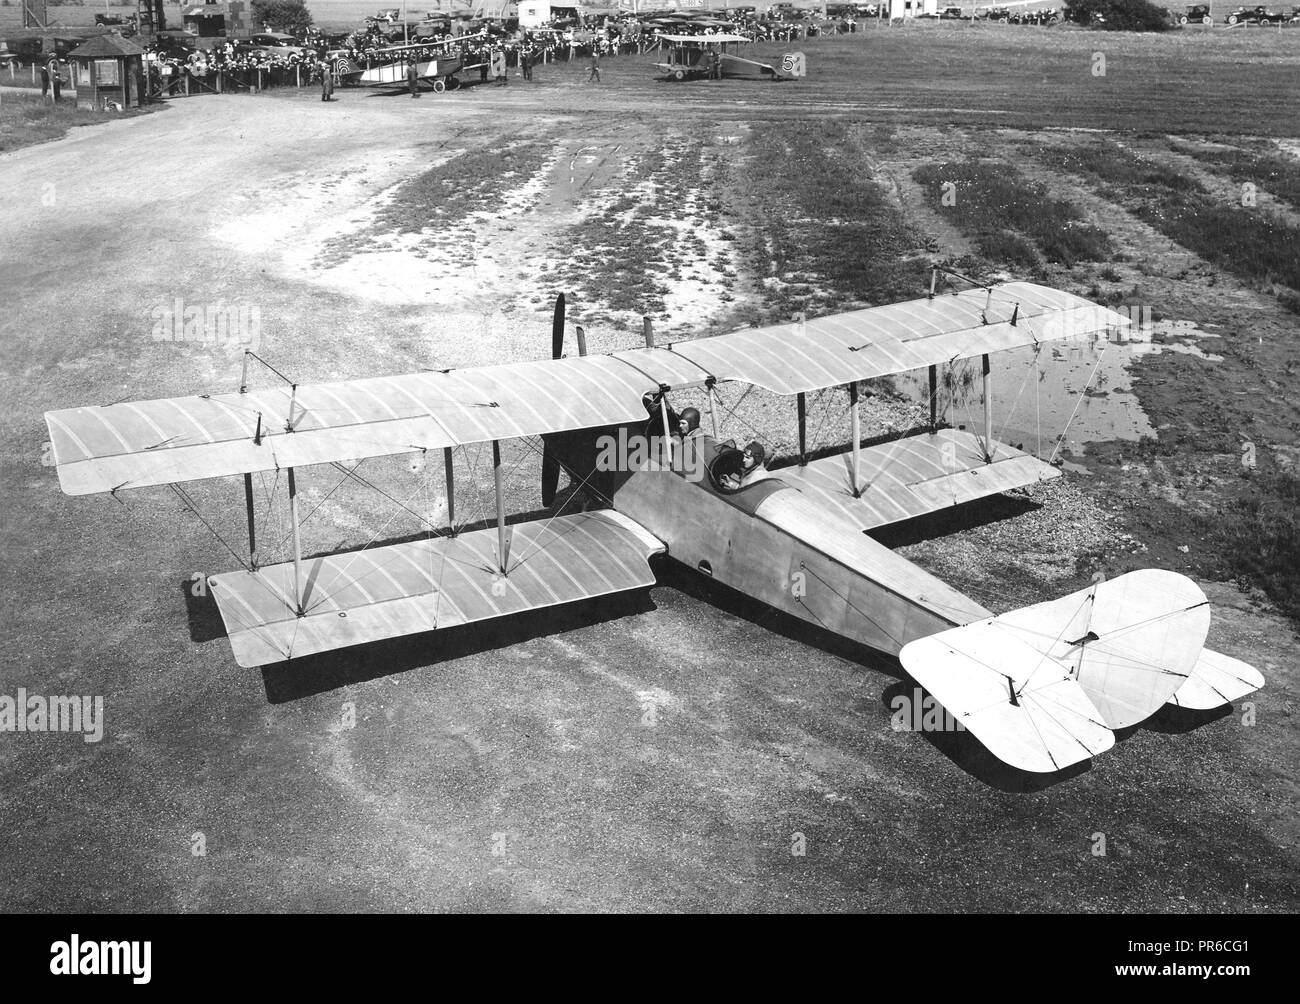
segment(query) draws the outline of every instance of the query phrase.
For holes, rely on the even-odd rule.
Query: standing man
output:
[[[406,73],[409,90],[412,98],[419,98],[418,87],[419,74],[416,62],[412,59],[408,64]]]
[[[600,56],[598,51],[593,50],[591,57],[588,82],[601,83],[600,62]]]
[[[49,61],[49,68],[54,102],[59,103],[61,96],[61,88],[63,81],[60,70],[60,65],[56,56]]]
[[[333,79],[330,65],[327,59],[321,59],[319,63],[319,68],[321,76],[321,101],[332,101]]]
[[[51,81],[48,63],[41,67],[41,92],[43,102],[49,95]]]
[[[530,49],[526,46],[520,49],[519,59],[522,76],[525,81],[531,81],[532,58]]]

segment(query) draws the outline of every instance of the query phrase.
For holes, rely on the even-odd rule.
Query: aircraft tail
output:
[[[1214,708],[1263,687],[1263,676],[1243,662],[1202,649],[1211,618],[1207,599],[1193,581],[1174,572],[1142,569],[1075,593],[919,639],[904,647],[899,656],[906,670],[1002,761],[1029,772],[1055,772],[1113,746],[1113,730],[1136,725],[1168,702],[1191,708]]]

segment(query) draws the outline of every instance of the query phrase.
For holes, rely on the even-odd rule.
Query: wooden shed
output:
[[[76,69],[75,81],[78,107],[101,109],[115,103],[121,108],[138,107],[146,103],[146,90],[143,83],[143,49],[133,41],[116,34],[108,34],[87,41],[72,51],[68,57]]]

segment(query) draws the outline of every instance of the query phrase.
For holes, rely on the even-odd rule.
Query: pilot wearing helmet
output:
[[[764,465],[765,457],[765,449],[756,441],[750,441],[743,450],[734,447],[724,448],[712,462],[711,471],[716,487],[724,493],[729,494],[771,476]]]
[[[678,416],[677,435],[684,440],[701,435],[700,424],[700,412],[695,407],[686,407]]]
[[[696,472],[696,477],[702,476],[701,453],[703,446],[703,435],[699,427],[700,413],[695,407],[686,407],[679,413],[675,434],[680,440],[681,444],[674,457],[674,469],[687,472],[689,477],[692,472]]]
[[[765,465],[766,455],[764,447],[756,441],[750,441],[743,450],[743,468],[740,480],[740,487],[745,487],[771,476]]]

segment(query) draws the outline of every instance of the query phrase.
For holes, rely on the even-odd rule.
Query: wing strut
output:
[[[990,362],[990,357],[987,353],[982,356],[982,376],[984,404],[984,450],[986,462],[991,463],[993,458],[994,446],[992,426],[992,412]]]
[[[502,576],[507,575],[508,559],[508,542],[505,520],[505,509],[502,482],[502,467],[499,440],[493,440],[493,460],[497,516],[498,540],[499,571]]]
[[[929,368],[930,422],[931,433],[937,433],[938,429],[937,400],[937,364],[931,364]]]
[[[860,449],[861,431],[860,420],[859,387],[858,382],[854,381],[849,386],[851,410],[852,452],[852,472],[853,486],[852,495],[856,498],[861,497],[860,466]]]
[[[245,473],[244,477],[249,545],[250,566],[252,570],[256,571],[258,564],[256,549],[254,497],[251,473]]]
[[[452,447],[445,447],[444,452],[444,461],[447,490],[448,522],[450,535],[455,536],[455,506],[453,456]]]
[[[712,429],[712,434],[715,439],[719,438],[717,415],[717,410],[718,404],[715,394],[716,377],[710,376],[705,380],[707,393],[709,415]]]
[[[249,544],[250,566],[251,570],[256,571],[258,566],[256,551],[255,528],[255,508],[252,475],[246,472],[244,478]],[[247,394],[249,356],[253,353],[249,350],[245,350],[242,363],[242,373],[239,391],[241,395]],[[260,412],[256,438],[260,438]]]
[[[672,439],[672,431],[669,424],[666,388],[662,388],[660,398],[660,407],[664,441],[669,467],[673,465],[674,451]]]
[[[800,392],[797,397],[798,432],[799,440],[799,467],[807,466],[806,429],[806,396],[804,392]]]
[[[301,585],[301,554],[297,494],[294,468],[290,467],[288,471],[288,488],[289,504],[292,527],[292,535],[294,555],[293,569],[294,589],[294,601],[297,615],[301,617],[305,615],[304,600]]]

